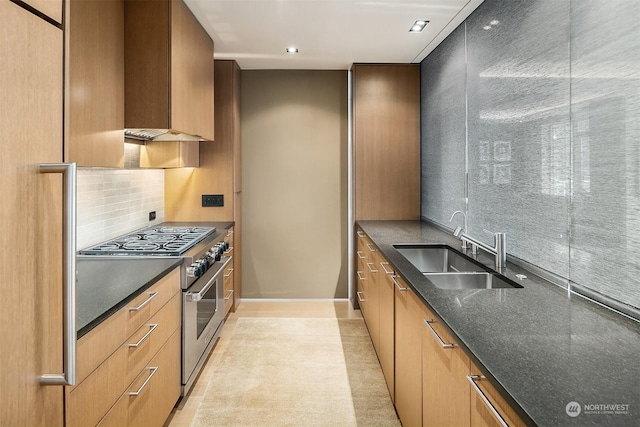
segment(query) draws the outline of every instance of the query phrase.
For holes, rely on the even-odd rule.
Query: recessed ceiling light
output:
[[[490,30],[492,27],[489,25],[487,25],[482,28],[485,30]]]
[[[297,54],[298,52],[298,48],[294,47],[290,47],[286,49],[286,52],[292,54]]]
[[[499,21],[494,19],[495,20],[493,20],[489,23],[493,26],[497,25],[498,23],[499,25]]]
[[[409,31],[410,32],[422,32],[426,26],[429,22],[430,21],[424,20],[418,20],[414,22]]]

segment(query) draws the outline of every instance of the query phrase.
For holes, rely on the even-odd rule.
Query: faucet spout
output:
[[[456,214],[460,213],[461,214],[462,214],[466,222],[466,215],[463,211],[459,210],[458,210],[454,212],[453,213],[450,218],[450,222],[452,222]]]
[[[477,247],[495,256],[495,269],[497,270],[506,267],[506,233],[494,233],[494,246],[492,247],[481,242],[465,234],[458,236],[463,242],[467,242],[471,244],[473,254],[477,253]]]
[[[462,214],[462,215],[464,219],[463,225],[464,223],[464,228],[460,226],[457,226],[454,231],[453,234],[456,238],[460,238],[463,234],[463,230],[466,231],[467,226],[466,215],[463,211],[459,210],[458,210],[454,212],[453,213],[450,218],[450,222],[452,222],[454,218],[457,214]],[[461,239],[462,241],[462,249],[466,249],[468,248],[467,241]]]

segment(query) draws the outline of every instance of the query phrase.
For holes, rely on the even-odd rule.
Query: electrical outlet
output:
[[[202,207],[220,207],[224,206],[224,195],[220,194],[221,195],[202,195]]]
[[[149,221],[152,221],[156,219],[156,211],[150,211],[148,217],[149,217]]]

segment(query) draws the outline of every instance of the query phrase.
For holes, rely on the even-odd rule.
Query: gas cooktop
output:
[[[216,227],[149,227],[79,251],[80,255],[148,255],[179,256],[198,243],[216,231]]]

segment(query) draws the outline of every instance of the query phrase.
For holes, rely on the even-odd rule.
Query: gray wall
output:
[[[491,244],[493,231],[506,232],[508,253],[629,306],[640,308],[640,103],[640,2],[633,0],[487,0],[422,63],[422,216],[449,227],[463,224],[459,216],[452,225],[448,220],[453,210],[466,210],[469,234]],[[468,186],[465,190],[465,170],[468,174]]]
[[[348,298],[347,264],[348,210],[347,202],[348,103],[347,71],[265,71],[241,71],[241,111],[243,206],[242,213],[243,229],[242,298]]]

